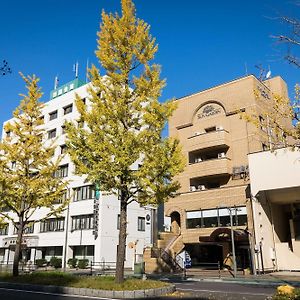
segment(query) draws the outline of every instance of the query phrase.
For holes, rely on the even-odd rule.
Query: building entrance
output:
[[[200,243],[198,244],[188,244],[185,246],[185,250],[189,253],[190,257],[191,257],[192,267],[200,267],[210,269],[217,269],[219,264],[221,268],[223,261],[223,249],[222,245],[216,244],[210,244]]]

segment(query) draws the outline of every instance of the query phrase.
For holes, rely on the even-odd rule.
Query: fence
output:
[[[38,266],[32,263],[26,263],[20,262],[19,265],[19,272],[22,273],[30,273],[36,270]],[[13,267],[13,261],[9,261],[5,263],[0,263],[0,273],[12,273]]]
[[[218,277],[221,278],[221,265],[219,261],[215,263],[197,263],[195,266],[195,264],[191,267],[193,268],[204,270],[211,271],[215,270],[218,271]]]
[[[93,260],[90,264],[90,271],[91,275],[114,275],[116,267],[116,262],[108,262],[104,261],[98,262],[93,262]]]

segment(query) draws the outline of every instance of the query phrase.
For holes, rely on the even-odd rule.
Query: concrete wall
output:
[[[249,159],[249,167],[251,182],[251,190],[254,197],[259,191],[277,189],[291,187],[296,187],[300,185],[300,150],[292,151],[289,149],[279,149],[273,152],[268,151],[250,154],[248,157]]]
[[[262,243],[263,251],[263,262],[265,269],[274,270],[272,269],[285,270],[299,270],[300,266],[300,256],[298,252],[298,244],[293,250],[292,243],[291,228],[289,218],[291,218],[291,210],[290,205],[300,198],[297,196],[300,183],[299,173],[300,171],[300,152],[289,149],[280,149],[273,152],[268,151],[255,153],[249,155],[249,165],[251,184],[251,190],[253,205],[256,245],[257,249]],[[260,257],[256,260],[256,264],[262,266]]]

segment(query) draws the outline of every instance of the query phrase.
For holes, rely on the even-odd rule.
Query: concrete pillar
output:
[[[30,261],[34,263],[36,258],[36,248],[31,248],[30,259]]]
[[[42,257],[42,250],[39,248],[35,248],[35,261],[37,259],[41,259]]]
[[[7,249],[5,249],[4,257],[3,262],[6,263],[9,261],[9,253],[10,251],[8,247]]]

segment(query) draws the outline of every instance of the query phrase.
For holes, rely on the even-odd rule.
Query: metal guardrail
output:
[[[195,267],[200,269],[211,270],[218,270],[218,277],[221,278],[221,264],[219,260],[218,262],[214,263],[198,263],[193,265],[193,267]]]
[[[34,271],[38,268],[36,264],[24,263],[20,262],[19,265],[19,272],[22,273],[30,273]],[[5,263],[0,263],[0,273],[11,273],[13,269],[13,261],[9,261]]]
[[[116,267],[116,262],[108,262],[104,261],[100,262],[95,262],[91,261],[90,264],[90,271],[91,275],[112,275],[115,273]]]

